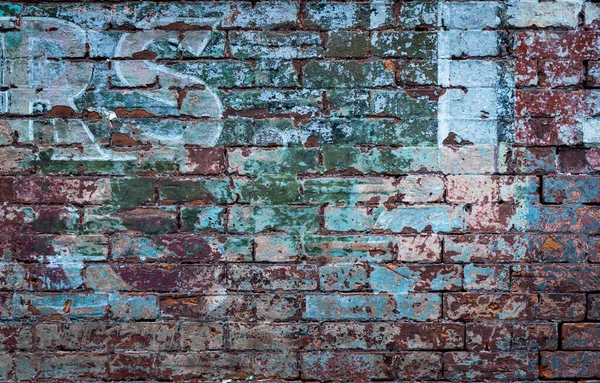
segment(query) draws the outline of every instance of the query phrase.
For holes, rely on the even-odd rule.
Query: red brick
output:
[[[562,326],[562,349],[567,350],[600,350],[600,323],[564,323]]]
[[[349,350],[353,349],[383,351],[424,350],[444,350],[459,349],[463,347],[464,337],[464,325],[460,323],[404,323],[382,322],[376,323],[332,322],[322,324],[319,348],[329,350]]]
[[[586,161],[593,170],[600,170],[600,148],[590,148],[586,153]]]
[[[589,173],[591,169],[590,165],[588,163],[588,157],[586,151],[582,149],[560,149],[558,153],[558,161],[559,171],[563,173]]]
[[[419,379],[431,380],[441,378],[441,354],[428,352],[410,352],[392,354],[374,353],[362,353],[320,352],[318,353],[303,353],[301,365],[302,376],[307,379],[357,381],[404,379],[408,380]]]
[[[539,64],[542,75],[540,83],[541,86],[554,87],[575,86],[583,83],[584,73],[583,61],[579,60],[559,60],[553,59],[551,60],[541,60]]]
[[[585,294],[540,294],[540,308],[539,319],[548,320],[558,320],[575,321],[584,319],[586,311],[586,299]]]
[[[82,178],[76,177],[55,177],[47,176],[43,177],[34,176],[30,177],[22,177],[18,178],[15,186],[16,197],[19,202],[30,203],[66,203],[89,204],[100,204],[105,201],[110,200],[111,195],[110,184],[110,180],[106,179],[89,177]]]
[[[566,59],[581,61],[588,59],[596,59],[600,58],[600,51],[599,46],[600,36],[597,31],[549,31],[539,30],[537,31],[525,31],[516,33],[516,47],[514,53],[517,57],[537,58]]]
[[[546,350],[555,350],[558,346],[558,331],[556,323],[540,322],[517,322],[495,321],[484,321],[480,322],[468,323],[466,331],[467,348],[471,350],[486,351],[500,351],[523,350],[527,351]]]
[[[540,364],[540,377],[544,379],[571,378],[600,378],[600,352],[584,351],[555,351],[553,352],[542,352]]]
[[[534,86],[538,84],[538,64],[537,60],[526,57],[520,56],[515,58],[515,70],[516,84],[515,84],[517,88],[530,86]]]
[[[522,380],[534,380],[537,376],[537,354],[525,352],[468,352],[455,351],[444,354],[444,377],[448,379],[457,380],[484,380],[488,379],[493,380],[507,381]]]
[[[15,187],[15,181],[16,181],[15,177],[0,177],[0,203],[10,203],[15,202],[16,198]]]
[[[580,129],[579,119],[597,112],[597,107],[595,103],[595,97],[585,90],[517,90],[515,103],[516,121],[516,143],[534,146],[567,145],[582,144],[583,135]]]
[[[597,290],[600,277],[600,265],[593,265],[546,264],[542,265],[518,265],[513,267],[513,271],[511,276],[513,291],[541,291],[564,292],[588,292]]]
[[[236,350],[312,350],[319,347],[321,343],[319,339],[319,324],[307,324],[267,323],[253,324],[231,323],[228,328],[228,336],[231,349]]]
[[[528,194],[536,190],[537,182],[536,177],[518,176],[497,176],[475,175],[469,175],[453,176],[451,175],[447,177],[447,191],[446,200],[451,203],[483,203],[500,202],[500,201],[513,203],[521,200]]]
[[[223,292],[225,288],[225,281],[226,271],[224,265],[187,265],[180,268],[180,289],[184,292]]]
[[[214,175],[222,173],[226,167],[225,162],[225,150],[222,148],[186,148],[186,162],[182,173],[189,174],[210,175]]]
[[[519,174],[542,174],[555,173],[557,170],[557,158],[556,149],[550,147],[546,148],[542,147],[513,147],[501,153],[500,160],[502,173]],[[527,136],[529,133],[524,132],[524,140],[528,140]],[[542,136],[544,134],[542,130]]]
[[[156,357],[154,354],[144,353],[132,353],[130,354],[117,354],[112,357],[108,364],[108,377],[115,380],[136,379],[148,379],[157,377],[156,364]]]
[[[231,293],[227,295],[214,295],[183,297],[177,297],[163,296],[160,301],[160,309],[164,318],[185,318],[200,319],[206,321],[217,321],[227,319],[234,321],[288,321],[298,319],[301,313],[301,301],[298,296],[291,294],[264,294],[240,295]]]
[[[444,318],[452,320],[490,320],[497,319],[508,320],[512,319],[517,320],[532,320],[537,318],[538,314],[538,296],[533,294],[487,293],[449,293],[444,295]]]

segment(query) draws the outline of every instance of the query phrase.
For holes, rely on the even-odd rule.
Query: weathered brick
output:
[[[540,294],[540,319],[551,320],[561,320],[572,321],[583,320],[586,312],[586,298],[584,294],[565,294],[551,293],[549,294]]]
[[[441,5],[441,11],[444,21],[444,25],[448,30],[456,29],[460,30],[464,29],[471,30],[469,29],[480,30],[498,27],[501,21],[500,16],[500,4],[496,2],[483,3],[471,1],[472,2],[450,2]]]
[[[410,93],[403,91],[373,90],[371,94],[372,99],[371,104],[372,113],[382,116],[388,116],[401,118],[405,118],[409,116],[421,116],[426,117],[435,116],[436,112],[436,104],[433,100],[429,98],[426,92],[419,93],[419,92]]]
[[[319,353],[302,353],[301,370],[303,375],[310,379],[356,381],[388,379],[435,379],[440,377],[442,366],[440,353],[422,352],[400,353],[395,354],[332,352],[321,352]]]
[[[15,361],[15,377],[19,380],[42,379],[84,379],[104,374],[106,370],[106,366],[108,359],[107,355],[88,353],[72,353],[57,352],[53,353],[19,354]]]
[[[258,177],[251,182],[247,187],[251,203],[255,205],[275,205],[296,203],[301,202],[302,183],[295,178],[297,177],[270,175]]]
[[[290,236],[257,236],[254,241],[255,244],[254,249],[255,260],[259,262],[291,262],[299,260],[300,251],[299,248],[300,244],[297,238]]]
[[[352,61],[338,61],[334,62],[328,61],[323,62],[309,61],[303,68],[303,86],[309,89],[320,88],[349,88],[376,87],[390,86],[395,85],[394,74],[393,68],[390,69],[386,62],[380,61],[370,61],[366,62]]]
[[[475,145],[471,146],[446,146],[441,148],[441,166],[445,173],[452,174],[488,174],[496,172],[496,166],[494,161],[496,148],[490,145]]]
[[[84,293],[53,295],[22,294],[14,294],[13,303],[13,315],[18,318],[25,317],[48,317],[59,316],[69,318],[103,318],[109,315],[115,318],[130,319],[149,319],[156,318],[157,312],[157,303],[154,296],[138,296],[114,294]]]
[[[584,70],[583,63],[584,62],[571,60],[542,60],[540,62],[541,72],[543,73],[543,77],[541,78],[540,85],[552,87],[573,86],[583,83]]]
[[[513,291],[544,291],[567,292],[583,292],[596,290],[598,275],[600,271],[595,265],[554,265],[519,265],[513,266],[511,277]]]
[[[4,175],[27,174],[32,172],[35,165],[35,158],[33,152],[30,150],[22,148],[4,147],[0,147],[0,156],[3,160],[0,166],[0,174]]]
[[[322,324],[319,348],[330,350],[340,350],[353,349],[387,351],[412,350],[443,350],[458,349],[463,346],[464,336],[464,328],[462,324],[456,323],[400,323],[382,322],[376,323],[332,322]]]
[[[6,353],[0,353],[0,361],[2,362],[0,365],[0,377],[7,380],[13,377],[14,362],[13,355]]]
[[[28,231],[32,231],[44,234],[54,234],[73,233],[79,230],[79,211],[73,205],[59,206],[52,205],[48,206],[22,206],[4,205],[0,207],[0,221],[2,225],[2,231],[9,231],[13,234]]]
[[[539,235],[531,235],[509,234],[488,235],[474,234],[476,235],[445,236],[444,257],[445,261],[470,263],[468,262],[484,263],[492,261],[496,263],[533,262],[545,261],[552,262],[575,262],[583,259],[588,247],[584,238],[567,234]]]
[[[564,173],[590,173],[590,167],[587,161],[586,151],[581,149],[570,149],[563,149],[559,150],[558,155],[558,166],[559,172]]]
[[[12,351],[23,350],[31,350],[33,347],[34,336],[31,326],[23,326],[19,324],[7,322],[9,323],[0,325],[0,350]]]
[[[213,203],[218,204],[230,204],[236,202],[247,202],[249,199],[245,192],[244,187],[247,181],[242,179],[212,178],[177,178],[175,179],[167,178],[160,181],[160,194],[159,198],[162,203],[186,203],[209,204]]]
[[[306,295],[306,308],[303,315],[303,319],[324,321],[347,320],[361,321],[376,320],[390,320],[409,319],[420,321],[438,319],[441,315],[441,297],[437,294],[414,293],[379,295],[364,294],[360,295]]]
[[[205,350],[220,349],[224,348],[225,340],[225,330],[223,325],[219,323],[207,323],[185,322],[181,324],[179,337],[180,339],[180,348],[186,350]]]
[[[392,200],[397,196],[399,192],[396,186],[393,178],[331,178],[313,178],[304,180],[302,186],[304,194],[304,199],[308,202],[319,203],[332,202],[330,203],[345,202],[350,205],[354,205],[358,202],[373,203],[377,203]]]
[[[219,174],[225,170],[225,152],[223,149],[213,148],[188,148],[186,151],[186,162],[182,170],[187,174],[193,174],[210,175]]]
[[[227,212],[223,207],[213,206],[196,207],[190,206],[181,209],[181,226],[184,231],[206,232],[209,231],[224,231],[225,227],[225,217]]]
[[[321,110],[322,94],[320,91],[312,90],[246,90],[223,92],[221,97],[224,105],[231,115],[250,116],[260,117],[264,115],[280,115],[284,114],[303,115],[313,115]]]
[[[132,210],[127,210],[121,211],[111,207],[102,207],[98,208],[85,208],[83,214],[83,229],[85,233],[96,234],[128,230],[144,234],[162,234],[175,232],[177,229],[176,211],[172,208],[136,208]]]
[[[77,289],[82,287],[84,281],[82,277],[83,265],[77,262],[71,262],[63,259],[62,262],[55,262],[54,264],[40,265],[31,264],[21,267],[15,265],[11,273],[13,278],[16,278],[11,288],[18,289],[41,291],[57,291]]]
[[[374,55],[381,57],[395,57],[426,58],[430,56],[436,47],[437,38],[435,33],[429,32],[389,32],[373,32],[371,36],[371,50]]]
[[[323,54],[320,35],[313,32],[261,32],[231,31],[229,34],[229,45],[233,56],[240,59],[269,57],[270,58],[298,59],[318,57]]]
[[[552,176],[544,177],[543,184],[543,188],[542,192],[544,201],[550,203],[591,203],[600,202],[600,195],[598,191],[600,187],[600,179],[592,176],[566,176]]]
[[[433,263],[438,261],[441,259],[442,247],[442,240],[440,236],[433,234],[434,235],[427,234],[429,235],[407,236],[402,236],[396,237],[398,242],[398,261],[407,262]]]
[[[138,265],[134,264],[118,265],[97,264],[87,266],[85,272],[85,282],[87,287],[95,291],[173,291],[178,290],[180,270],[178,267],[170,265]]]
[[[471,350],[486,351],[502,351],[523,350],[527,351],[548,350],[554,350],[558,348],[558,331],[556,323],[537,322],[523,323],[517,322],[495,321],[486,321],[484,322],[476,322],[467,324],[466,330],[467,348]]]
[[[398,27],[406,29],[412,29],[435,26],[437,22],[438,6],[438,2],[427,0],[417,0],[417,1],[399,4]]]
[[[188,292],[213,292],[220,293],[225,289],[226,269],[224,265],[186,265],[180,269],[181,271],[179,276],[180,280],[180,284],[179,289]]]
[[[269,149],[234,149],[228,151],[229,168],[229,172],[243,175],[302,173],[315,172],[318,167],[318,151],[313,149],[293,148]]]
[[[447,232],[465,227],[464,218],[458,209],[447,205],[424,205],[420,206],[407,206],[399,207],[390,211],[382,208],[377,208],[370,210],[363,208],[337,207],[327,207],[324,214],[326,230],[337,232],[354,231],[386,230],[396,233],[405,233],[429,231],[440,232]]]
[[[230,209],[229,216],[229,229],[231,232],[246,233],[258,233],[273,230],[291,233],[310,233],[315,232],[318,228],[320,217],[316,208],[299,206],[289,207],[281,207],[277,206],[269,207],[260,207],[242,206],[238,205]]]
[[[503,53],[503,48],[502,43],[506,40],[508,36],[502,32],[487,30],[482,31],[470,30],[465,31],[457,30],[447,30],[449,31],[438,32],[439,56],[443,58],[458,58],[466,56],[474,57],[493,56],[497,56]]]
[[[142,379],[148,379],[156,376],[156,357],[154,354],[146,353],[120,353],[109,358],[108,365],[108,377],[115,380],[131,378]]]
[[[71,203],[84,204],[99,204],[111,199],[111,194],[110,181],[106,179],[81,178],[29,177],[18,178],[15,186],[16,198],[19,202],[30,203],[59,203],[66,204]]]
[[[543,148],[513,147],[509,148],[501,145],[499,157],[499,167],[500,173],[525,174],[544,174],[557,172],[557,157],[556,150],[552,148]]]
[[[364,32],[346,31],[327,32],[327,41],[325,45],[325,49],[324,56],[327,57],[358,58],[365,57],[370,46],[368,34]]]
[[[35,346],[37,350],[44,350],[51,351],[59,349],[63,351],[80,351],[84,350],[91,351],[134,350],[145,351],[172,350],[176,348],[177,326],[173,324],[147,323],[115,324],[95,323],[86,322],[82,323],[46,323],[36,326],[34,334]]]
[[[409,147],[394,149],[380,148],[367,149],[342,146],[337,146],[327,145],[322,151],[324,166],[327,172],[332,173],[340,172],[361,173],[383,173],[391,175],[405,175],[409,173],[430,171],[435,172],[440,170],[437,148],[423,147]]]
[[[571,378],[600,378],[598,371],[600,360],[600,353],[591,351],[548,351],[541,352],[540,369],[540,377],[544,379]]]
[[[299,319],[301,311],[301,302],[298,296],[294,295],[262,294],[246,295],[229,294],[227,295],[215,295],[184,297],[177,297],[165,296],[160,299],[160,307],[161,315],[166,318],[185,318],[200,319],[204,321],[219,321],[225,319],[243,321],[281,321]]]
[[[562,349],[567,350],[598,350],[600,346],[600,326],[596,323],[564,323],[561,329],[562,343]]]
[[[391,265],[369,265],[369,285],[375,292],[404,293],[410,291],[455,291],[462,289],[462,270],[460,266],[456,265],[409,265],[405,266]]]
[[[520,177],[504,176],[496,176],[464,175],[456,176],[452,175],[447,177],[447,192],[446,199],[448,202],[461,203],[471,203],[504,202],[513,203],[525,199],[526,197],[535,193],[537,188],[537,181],[534,177],[518,176]]]
[[[536,378],[538,374],[537,357],[536,353],[520,352],[475,352],[453,351],[444,355],[444,377],[452,380],[459,379],[481,379],[514,380],[518,379],[527,380],[531,380]]]
[[[123,234],[113,236],[111,242],[112,258],[119,261],[142,261],[146,262],[155,261],[200,262],[206,263],[224,261],[235,262],[248,261],[252,259],[251,247],[253,242],[248,238],[232,237],[203,237],[193,234],[158,236],[154,237],[139,237]]]
[[[489,320],[498,319],[505,320],[509,319],[524,320],[532,320],[537,318],[538,308],[538,296],[533,294],[485,293],[453,293],[444,295],[444,315],[446,319],[455,320]]]
[[[391,261],[395,258],[396,248],[396,238],[389,236],[312,236],[306,238],[304,242],[306,259],[311,260],[332,263],[359,262],[382,262]]]
[[[320,346],[319,335],[319,325],[315,324],[290,324],[263,323],[259,324],[231,324],[228,329],[228,338],[232,349],[237,350],[288,350],[301,349],[310,350]]]
[[[251,291],[278,290],[316,290],[318,281],[318,276],[317,269],[313,266],[307,265],[294,266],[296,265],[272,265],[264,266],[239,264],[229,266],[227,270],[228,288],[232,290]]]
[[[297,356],[292,353],[258,353],[248,352],[240,353],[216,351],[217,352],[201,352],[165,354],[160,357],[158,363],[158,376],[163,379],[172,379],[179,381],[193,379],[206,379],[211,380],[223,378],[246,378],[252,376],[261,376],[267,378],[275,378],[290,379],[298,376],[298,369]]]
[[[507,10],[508,21],[509,25],[516,27],[529,27],[534,26],[543,28],[546,27],[576,27],[579,23],[578,15],[581,10],[581,4],[577,3],[564,2],[558,3],[549,3],[536,1],[528,3],[515,2],[511,3]]]
[[[511,274],[509,265],[470,264],[464,265],[464,288],[467,290],[495,290],[506,291],[510,290],[510,282]]]
[[[588,310],[587,315],[588,318],[594,320],[600,318],[600,296],[596,294],[590,294],[588,297],[588,301],[587,306]],[[585,306],[585,303],[582,305]],[[580,311],[584,311],[586,310],[582,310]],[[582,313],[581,318],[583,315]]]
[[[364,291],[368,290],[370,286],[369,271],[369,267],[361,264],[342,264],[325,265],[319,269],[319,281],[320,289],[324,291]]]
[[[359,28],[368,28],[371,24],[371,10],[368,4],[364,3],[308,3],[306,9],[304,23],[305,27],[320,28],[328,30],[348,29]]]

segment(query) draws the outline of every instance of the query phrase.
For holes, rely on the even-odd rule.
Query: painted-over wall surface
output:
[[[593,1],[400,1],[361,1],[15,2],[0,5],[0,381],[168,381],[219,382],[241,380],[333,382],[402,381],[595,381],[600,378],[600,76],[600,3]]]

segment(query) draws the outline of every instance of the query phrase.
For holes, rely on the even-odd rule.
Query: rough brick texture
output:
[[[5,2],[0,5],[0,382],[162,381],[219,382],[238,380],[277,382],[459,381],[464,382],[600,382],[600,2],[579,0],[489,0],[191,1],[181,2]]]

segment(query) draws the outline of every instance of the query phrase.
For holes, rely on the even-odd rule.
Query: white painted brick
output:
[[[501,21],[500,16],[500,6],[498,2],[446,2],[441,4],[441,15],[443,19],[443,26],[448,29],[481,30],[487,28],[495,28],[500,26]]]
[[[460,140],[468,141],[477,145],[482,144],[497,145],[498,135],[498,120],[493,119],[483,120],[454,119],[451,118],[440,121],[439,136],[442,144],[451,132],[452,133],[456,134]]]
[[[499,32],[495,31],[471,31],[451,30],[449,31],[442,31],[438,33],[438,46],[440,58],[448,58],[466,56],[472,57],[491,56],[498,56],[501,52],[501,36]]]
[[[498,117],[498,106],[496,92],[496,88],[469,88],[466,92],[460,89],[447,89],[444,94],[440,97],[438,105],[439,107],[438,118],[445,119],[451,118],[466,119],[494,119]]]
[[[438,65],[446,67],[439,69],[440,76],[439,80],[439,84],[443,86],[487,87],[494,87],[498,82],[500,71],[499,65],[493,61],[475,60],[462,60],[458,61],[444,60],[440,60]]]
[[[583,0],[553,2],[543,1],[545,2],[531,1],[514,0],[507,3],[507,21],[510,26],[523,28],[532,26],[545,27],[577,27],[578,23],[578,17],[583,5]]]

